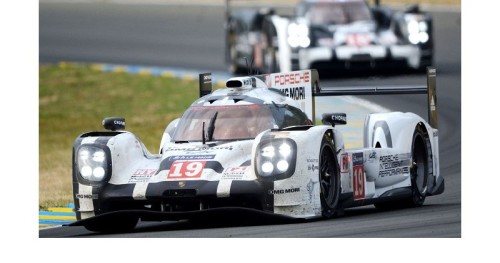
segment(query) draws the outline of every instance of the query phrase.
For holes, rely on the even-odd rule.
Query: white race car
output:
[[[305,219],[322,217],[329,218],[350,207],[373,204],[378,207],[399,206],[421,206],[427,196],[441,194],[444,190],[444,180],[439,171],[439,154],[435,84],[435,69],[428,68],[428,87],[400,88],[356,88],[350,89],[320,88],[317,71],[311,70],[232,78],[226,82],[226,88],[211,91],[211,74],[200,74],[200,98],[191,105],[180,119],[173,120],[166,128],[157,154],[151,154],[133,133],[125,131],[125,120],[121,118],[105,118],[103,124],[108,131],[85,132],[77,138],[73,147],[73,183],[75,210],[78,221],[70,225],[84,225],[88,230],[103,232],[126,231],[134,228],[139,219],[157,221],[204,218],[221,212],[227,217],[239,213]],[[415,114],[399,112],[369,114],[366,118],[364,130],[364,149],[345,149],[342,135],[335,126],[346,124],[346,113],[329,113],[322,116],[323,125],[313,125],[315,97],[375,93],[429,93],[429,122]]]
[[[430,13],[422,11],[417,4],[402,11],[396,11],[381,5],[378,0],[373,7],[363,0],[301,0],[296,6],[293,16],[278,15],[273,9],[263,8],[257,10],[249,8],[241,10],[229,6],[230,1],[226,1],[226,63],[231,73],[246,73],[249,67],[268,73],[315,68],[328,70],[337,69],[408,68],[422,71],[433,64],[434,54],[433,22]]]

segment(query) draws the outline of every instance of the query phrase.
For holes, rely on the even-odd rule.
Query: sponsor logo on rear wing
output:
[[[311,120],[314,120],[314,112],[313,83],[318,83],[318,75],[316,70],[303,70],[299,71],[295,71],[283,73],[275,73],[256,76],[257,77],[265,82],[268,87],[277,89],[284,93],[287,96],[297,101],[301,108]]]

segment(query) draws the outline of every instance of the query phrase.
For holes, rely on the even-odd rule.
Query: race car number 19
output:
[[[202,172],[204,167],[205,167],[206,161],[174,161],[166,177],[171,179],[178,178],[197,178],[201,177]]]

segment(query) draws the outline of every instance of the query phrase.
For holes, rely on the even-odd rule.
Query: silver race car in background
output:
[[[157,153],[152,154],[132,132],[125,131],[125,119],[117,117],[104,119],[103,125],[108,131],[86,132],[76,138],[73,147],[73,168],[72,177],[75,209],[77,221],[70,225],[82,225],[91,231],[107,232],[132,230],[139,220],[154,221],[209,218],[207,216],[219,213],[230,219],[233,213],[249,213],[264,216],[296,219],[327,218],[340,214],[347,208],[372,204],[381,208],[400,206],[422,206],[427,196],[442,194],[445,182],[439,171],[439,153],[435,83],[435,69],[429,68],[427,87],[396,88],[388,87],[329,88],[320,86],[317,70],[307,70],[232,78],[227,81],[225,88],[212,91],[211,74],[200,74],[200,97],[186,111],[181,118],[174,120],[166,127]],[[363,130],[364,147],[360,149],[346,149],[341,132],[335,126],[347,124],[347,114],[337,112],[333,105],[331,113],[323,113],[321,125],[314,125],[315,97],[320,96],[382,94],[398,94],[403,93],[428,93],[429,122],[414,113],[393,112],[367,114]]]
[[[332,69],[377,68],[404,68],[422,70],[433,64],[433,33],[432,18],[429,13],[424,12],[416,5],[401,11],[394,11],[379,4],[378,0],[374,6],[369,6],[365,0],[303,0],[296,5],[294,15],[288,16],[278,15],[275,10],[269,8],[233,10],[229,0],[226,3],[226,62],[231,73],[245,73],[250,68],[255,68],[264,73],[284,72],[314,68],[328,70]]]

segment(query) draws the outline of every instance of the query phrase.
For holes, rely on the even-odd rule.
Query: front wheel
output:
[[[319,171],[320,196],[322,211],[322,216],[326,218],[331,218],[335,213],[338,206],[340,194],[340,173],[337,160],[331,138],[327,135],[325,135],[322,141],[320,153],[319,164],[320,164]]]

